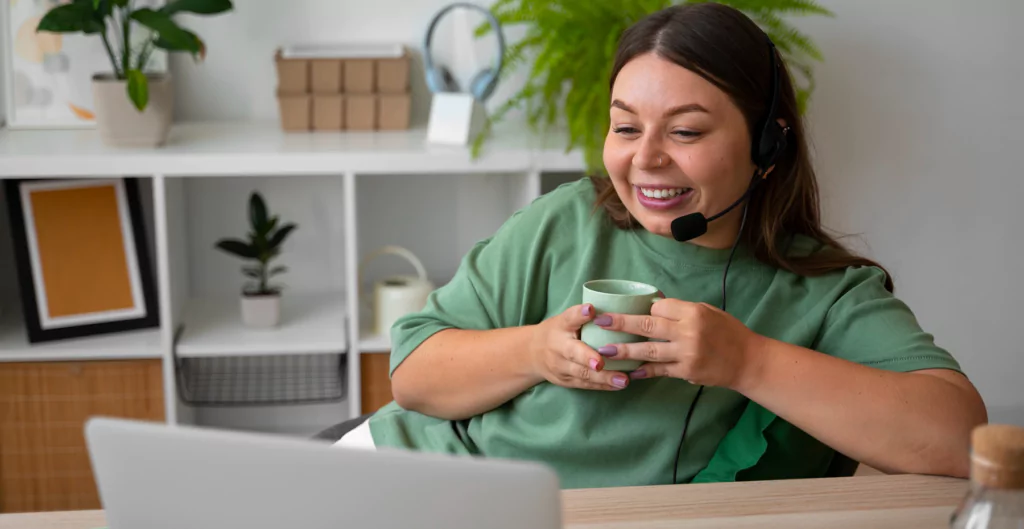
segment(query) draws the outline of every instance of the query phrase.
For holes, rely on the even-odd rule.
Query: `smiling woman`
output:
[[[983,402],[952,356],[920,327],[909,307],[894,296],[889,276],[879,265],[850,253],[822,231],[817,188],[789,74],[764,33],[738,10],[711,2],[673,6],[639,21],[622,36],[612,74],[609,129],[603,159],[608,175],[568,183],[515,214],[499,231],[470,250],[452,281],[432,294],[424,311],[404,317],[393,326],[392,385],[396,401],[383,408],[353,435],[369,433],[370,445],[542,461],[557,470],[565,488],[831,476],[842,454],[884,471],[966,475],[970,429],[987,420]],[[626,279],[654,285],[665,295],[644,315],[601,313],[581,301],[582,285],[595,279]],[[644,337],[646,341],[590,347],[580,341],[580,328],[587,323]],[[693,216],[717,219],[685,236],[673,224]],[[604,369],[606,361],[639,360],[640,366],[628,373]]]

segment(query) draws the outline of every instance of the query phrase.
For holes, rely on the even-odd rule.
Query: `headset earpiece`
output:
[[[780,126],[776,120],[772,119],[763,128],[758,142],[756,146],[757,152],[754,160],[755,164],[762,172],[766,172],[776,162],[778,158],[787,146],[786,129]]]
[[[451,72],[445,66],[440,66],[426,70],[426,81],[429,89],[434,93],[447,92],[456,92],[460,91],[458,84]]]
[[[477,74],[470,82],[469,89],[470,93],[478,100],[482,101],[487,99],[493,92],[497,84],[498,76],[492,68],[486,68]]]

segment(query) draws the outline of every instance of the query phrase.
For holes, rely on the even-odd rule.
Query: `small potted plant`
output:
[[[280,318],[280,308],[281,288],[268,283],[272,277],[287,271],[286,267],[281,265],[271,268],[271,261],[280,255],[281,248],[285,240],[298,225],[291,223],[281,225],[278,216],[269,214],[264,200],[258,192],[253,192],[249,199],[249,220],[251,230],[246,241],[228,238],[222,239],[216,243],[216,247],[232,255],[254,263],[242,267],[243,274],[252,281],[244,286],[241,295],[241,309],[243,322],[248,326],[263,328],[278,326]]]
[[[112,65],[111,72],[98,72],[93,76],[92,85],[96,119],[100,135],[106,144],[120,146],[158,146],[165,142],[173,114],[173,93],[169,75],[149,72],[152,53],[158,48],[171,52],[189,52],[196,61],[205,59],[206,46],[197,35],[179,26],[172,17],[181,12],[208,16],[233,9],[231,0],[170,0],[157,10],[134,0],[70,0],[49,10],[42,18],[36,28],[36,32],[77,33],[100,36]]]

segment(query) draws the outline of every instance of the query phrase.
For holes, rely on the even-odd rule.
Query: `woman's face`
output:
[[[644,228],[656,234],[671,237],[671,221],[682,215],[699,211],[709,217],[732,204],[745,192],[755,168],[751,158],[751,141],[744,116],[728,95],[698,75],[652,53],[636,56],[621,69],[612,88],[610,113],[611,125],[605,144],[603,157],[606,169],[623,204]],[[730,214],[710,223],[706,234],[692,240],[695,244],[716,248],[730,247],[739,228],[741,207],[737,207]]]

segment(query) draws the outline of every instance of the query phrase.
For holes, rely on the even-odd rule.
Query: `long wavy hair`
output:
[[[612,87],[618,74],[625,64],[637,56],[652,52],[701,76],[728,94],[744,115],[752,138],[756,125],[768,111],[771,86],[769,46],[762,30],[739,10],[717,3],[707,2],[673,6],[654,13],[640,20],[625,31],[620,39],[609,83]],[[759,186],[749,199],[748,217],[740,239],[751,249],[756,258],[772,266],[804,276],[820,275],[854,266],[875,266],[885,271],[885,287],[892,292],[894,287],[891,276],[879,263],[854,254],[826,232],[821,224],[819,190],[814,170],[810,161],[803,123],[799,114],[795,91],[784,61],[776,57],[780,69],[777,117],[783,118],[789,127],[788,144],[765,183]],[[636,229],[640,227],[622,203],[609,179],[604,175],[592,175],[592,180],[597,191],[596,208],[602,208],[616,225],[625,229]],[[809,255],[786,255],[786,240],[793,235],[804,235],[822,244],[824,249]]]

